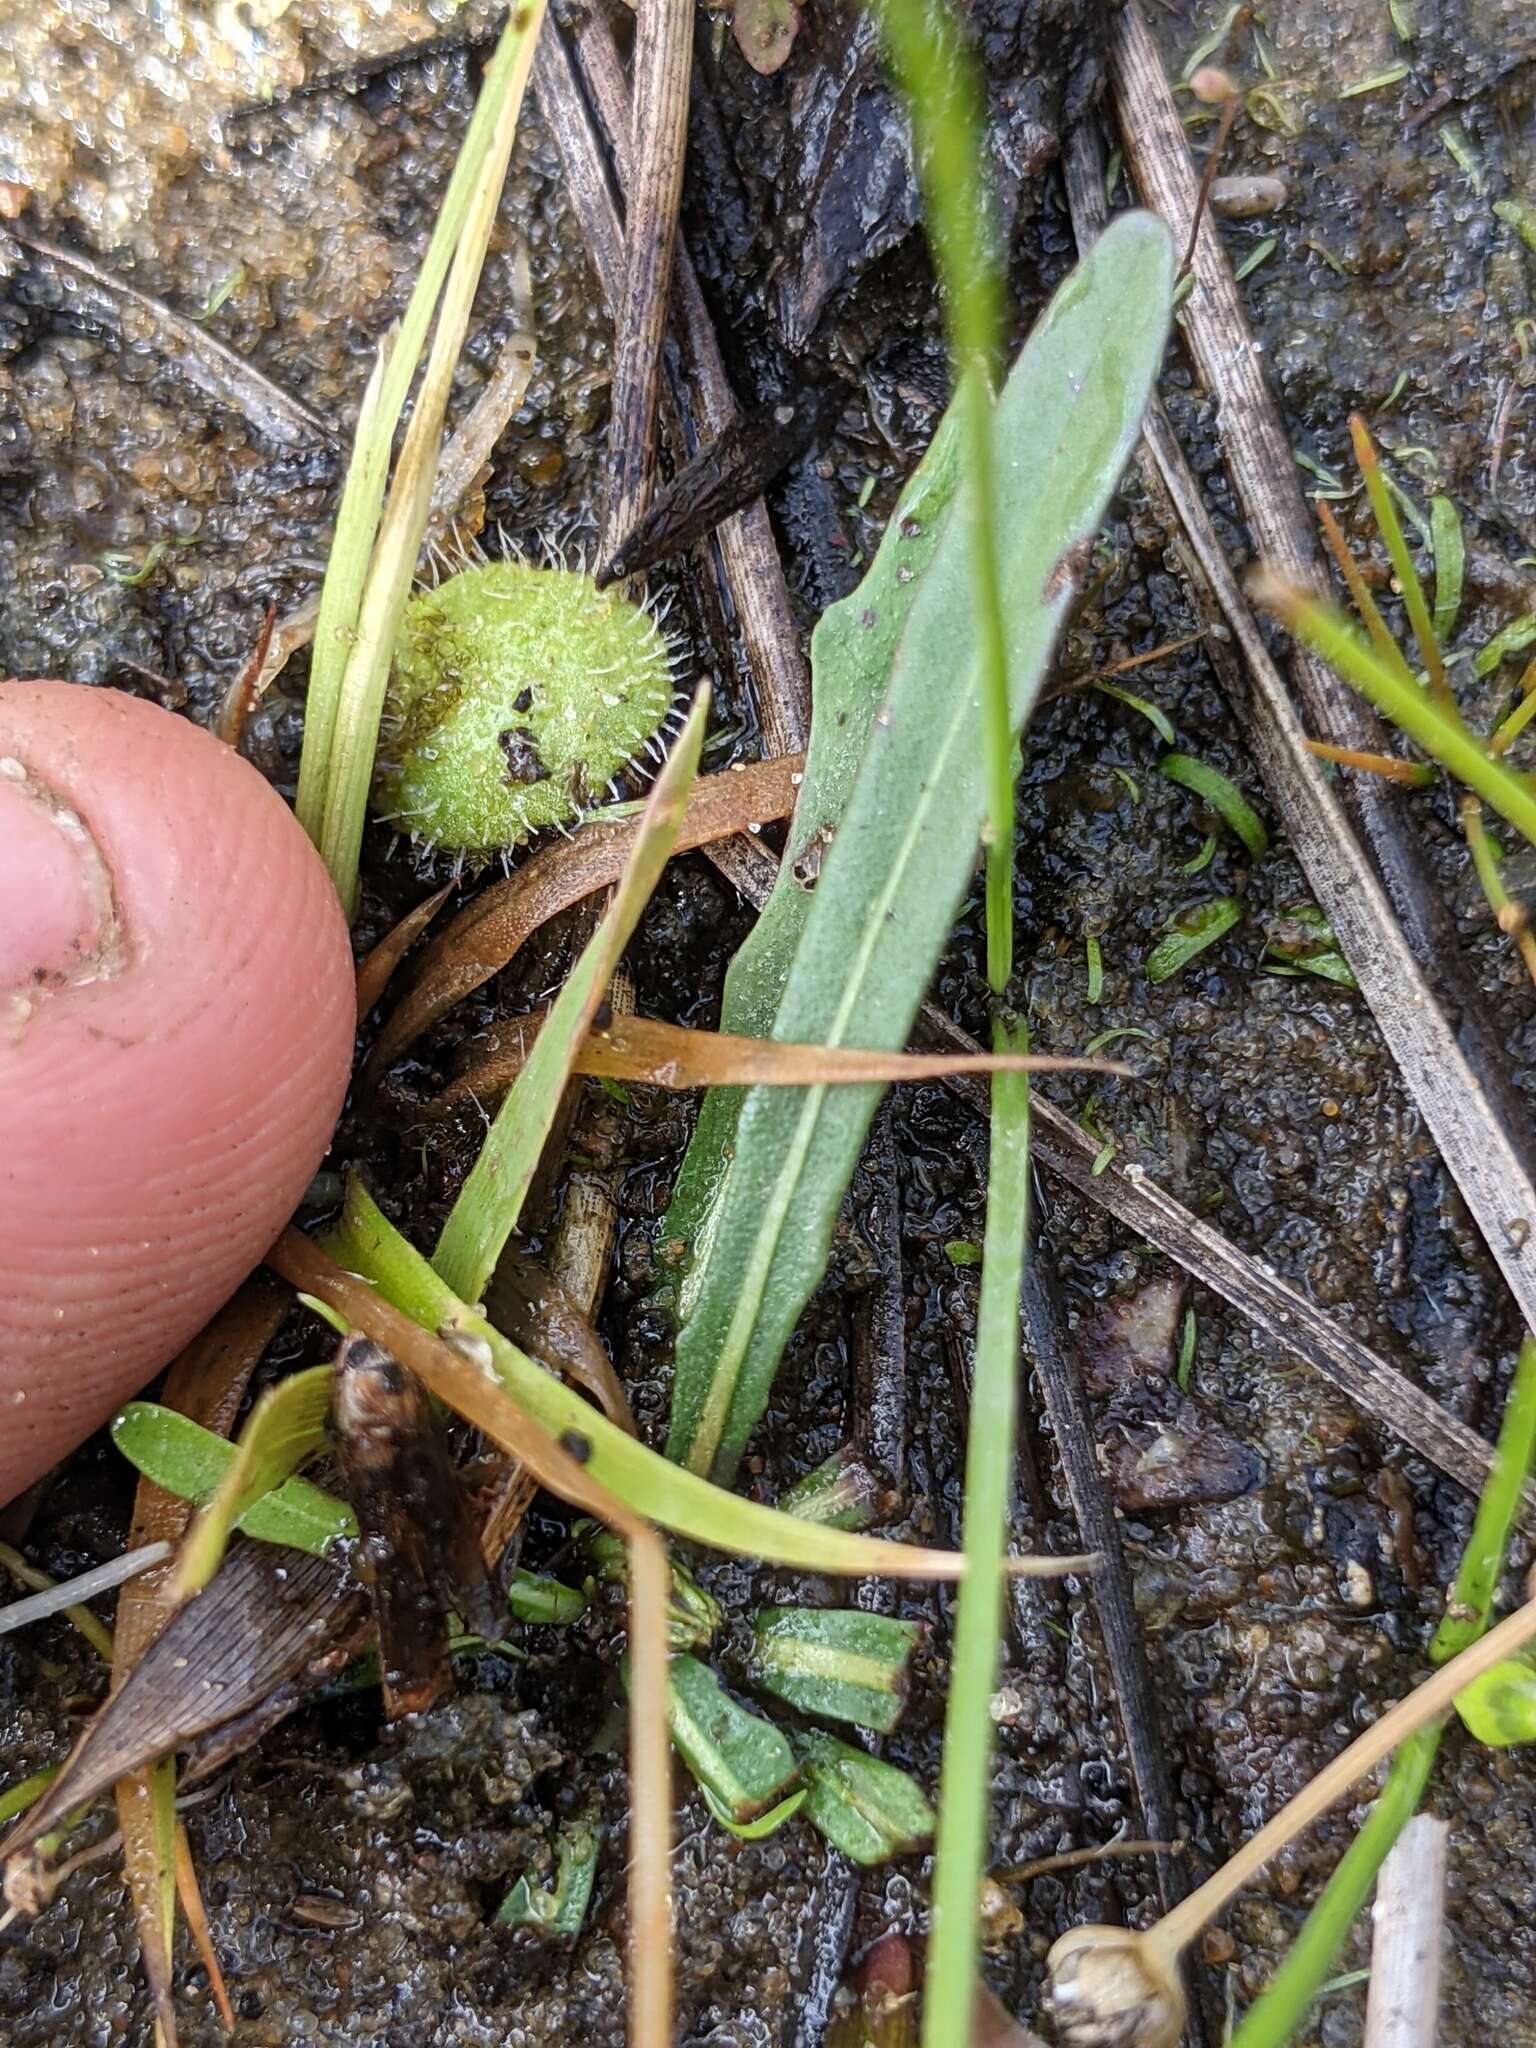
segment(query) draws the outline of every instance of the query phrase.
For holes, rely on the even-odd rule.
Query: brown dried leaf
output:
[[[637,1434],[627,1395],[592,1325],[571,1296],[537,1261],[509,1247],[502,1255],[487,1291],[488,1319],[523,1350],[586,1391],[615,1424],[633,1436]]]
[[[400,919],[370,951],[358,968],[356,980],[358,1017],[361,1023],[381,998],[400,960],[426,928],[452,891],[454,884],[449,882]]]
[[[506,880],[483,891],[427,948],[416,980],[385,1024],[364,1070],[364,1083],[371,1083],[453,1005],[503,969],[532,934],[553,916],[619,878],[640,825],[639,818],[589,827],[538,854]],[[697,780],[690,795],[674,850],[680,853],[790,815],[803,771],[803,756],[783,757]]]
[[[778,71],[786,61],[801,24],[801,13],[793,0],[735,0],[732,18],[733,34],[742,54],[751,67],[761,75],[770,75]]]
[[[328,1671],[337,1655],[350,1654],[350,1621],[362,1605],[341,1563],[237,1539],[209,1588],[177,1613],[90,1724],[47,1791],[0,1846],[0,1859],[12,1862],[73,1812],[119,1780],[256,1708],[289,1679],[315,1666]]]

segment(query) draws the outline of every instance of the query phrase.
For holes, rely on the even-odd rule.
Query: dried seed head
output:
[[[599,592],[585,573],[508,560],[465,569],[412,601],[406,610],[387,698],[374,800],[380,814],[429,845],[485,856],[521,843],[538,830],[574,819],[658,730],[672,705],[673,685],[667,640],[653,617],[615,591]]]
[[[1088,1925],[1072,1929],[1055,1943],[1048,1958],[1051,2006],[1058,2036],[1065,2048],[1172,2048],[1183,2031],[1186,2004],[1174,1957],[1154,1937],[1116,1926]]]

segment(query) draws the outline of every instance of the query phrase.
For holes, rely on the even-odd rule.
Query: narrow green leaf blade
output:
[[[578,1047],[589,1030],[608,983],[672,852],[696,772],[708,715],[709,691],[705,684],[651,792],[637,837],[607,913],[569,976],[484,1141],[439,1238],[433,1262],[449,1287],[469,1301],[478,1301],[515,1226],[554,1119]]]
[[[232,1530],[247,1512],[324,1446],[332,1379],[331,1367],[324,1366],[291,1375],[263,1394],[244,1426],[236,1451],[213,1496],[193,1524],[185,1540],[174,1584],[175,1595],[183,1600],[205,1587],[216,1571]]]
[[[771,1034],[780,1040],[891,1049],[902,1045],[971,873],[985,808],[983,729],[967,554],[969,508],[963,501],[945,526],[931,570],[917,595],[841,826],[826,855]],[[1120,217],[1063,285],[1027,343],[996,409],[998,533],[1008,569],[1005,616],[1015,729],[1029,712],[1075,586],[1077,570],[1134,441],[1166,336],[1173,256],[1166,229],[1147,215]],[[833,1223],[881,1089],[752,1090],[741,1109],[732,1161],[679,1336],[669,1453],[697,1471],[730,1473],[765,1402],[786,1338],[825,1265]]]
[[[212,1499],[237,1454],[236,1446],[178,1412],[147,1402],[130,1402],[114,1417],[111,1428],[115,1445],[141,1473],[173,1495],[203,1507]],[[333,1542],[357,1537],[357,1524],[351,1509],[311,1482],[295,1476],[253,1502],[238,1518],[235,1526],[252,1538],[322,1555]]]
[[[804,775],[777,881],[755,925],[733,959],[725,980],[719,1030],[763,1039],[769,1036],[813,898],[823,860],[839,829],[903,629],[930,565],[958,483],[958,424],[953,409],[945,415],[918,468],[908,481],[867,573],[853,593],[824,612],[811,635],[812,725]],[[661,1237],[664,1258],[683,1265],[707,1229],[708,1212],[720,1191],[745,1089],[721,1087],[709,1090],[680,1170]],[[687,1313],[690,1286],[684,1278],[679,1312]]]

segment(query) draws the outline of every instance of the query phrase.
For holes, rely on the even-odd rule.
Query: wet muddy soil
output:
[[[1307,891],[1281,835],[1257,861],[1163,775],[1153,725],[1086,678],[1195,630],[1154,517],[1130,487],[1103,532],[1096,582],[1026,746],[1018,852],[1020,943],[1036,1045],[1064,1052],[1122,1030],[1138,1081],[1051,1085],[1060,1101],[1485,1433],[1495,1426],[1516,1334],[1497,1279],[1355,993],[1272,971]],[[317,1700],[227,1773],[186,1817],[244,2042],[362,2044],[621,2042],[624,1818],[612,1636],[597,1626],[527,1633],[522,1661],[480,1658],[453,1705],[389,1730],[366,1694]],[[1238,23],[1219,57],[1251,89],[1230,168],[1284,181],[1278,210],[1224,227],[1298,455],[1352,527],[1347,417],[1361,409],[1418,509],[1441,493],[1460,510],[1469,550],[1466,652],[1531,607],[1536,531],[1536,259],[1493,202],[1536,203],[1531,25],[1520,0],[1421,1],[1408,45],[1409,0],[1329,0]],[[1196,1866],[1211,1866],[1412,1678],[1469,1516],[1466,1498],[1090,1204],[1045,1181],[1041,1246],[1091,1378],[1107,1475],[1119,1501],[1182,1827]],[[476,83],[493,9],[313,1],[233,9],[122,0],[0,1],[0,178],[32,189],[21,232],[78,249],[218,337],[327,423],[351,420],[377,338],[403,305]],[[0,242],[0,671],[117,683],[206,716],[241,663],[267,606],[302,602],[322,566],[343,450],[328,432],[276,438],[186,376],[159,332],[90,304],[57,268]],[[770,500],[802,624],[851,585],[944,401],[942,338],[901,152],[851,15],[814,6],[781,73],[750,73],[722,15],[700,15],[686,226],[740,396],[775,396],[807,360],[832,365],[850,391],[836,438],[777,485]],[[726,2043],[813,2042],[844,1957],[884,1929],[921,1930],[927,1893],[920,1860],[857,1879],[797,1823],[758,1844],[726,1837],[679,1780],[680,2037]],[[531,262],[540,364],[497,454],[477,523],[527,546],[590,524],[597,504],[611,337],[537,107],[526,116],[456,403],[468,403],[509,326],[518,245]],[[903,1092],[879,1128],[894,1164],[906,1382],[905,1533],[950,1541],[985,1168],[985,1131],[937,1086]],[[994,1844],[1000,1866],[1140,1831],[1116,1706],[1086,1587],[1071,1581],[1016,1603],[999,1694]],[[1536,2040],[1536,1809],[1528,1760],[1449,1738],[1433,1801],[1453,1823],[1445,2041]],[[983,15],[1020,331],[1072,259],[1053,140],[1099,85],[1091,11],[1019,1]],[[153,2034],[121,1882],[109,1857],[78,1872],[37,1922],[0,1932],[0,2037],[21,2047],[146,2048]],[[746,1480],[766,1495],[870,1422],[862,1389],[892,1236],[879,1177],[855,1189],[828,1282],[802,1324]],[[651,1300],[654,1236],[687,1129],[687,1104],[636,1098],[606,1331],[646,1432],[664,1424],[667,1338]],[[692,857],[670,869],[631,954],[642,1009],[706,1022],[748,915],[719,874]],[[104,1677],[62,1623],[0,1640],[0,1764],[5,1782],[61,1757]],[[1208,2032],[1261,1984],[1350,1833],[1343,1809],[1278,1862],[1206,1944]],[[1013,2010],[1030,2011],[1045,1947],[1065,1923],[1148,1913],[1153,1872],[1134,1860],[1031,1883],[988,1971]],[[1447,800],[1424,794],[1416,816],[1527,1099],[1536,1078],[1536,1003],[1467,874]],[[494,1924],[514,1876],[546,1865],[557,1822],[579,1814],[608,1830],[588,1930],[570,1952]],[[100,1443],[70,1461],[26,1537],[36,1562],[65,1574],[121,1547],[131,1486]],[[427,1225],[451,1198],[474,1134],[349,1122],[335,1163],[361,1158],[399,1214]],[[1237,727],[1196,644],[1121,678],[1266,811]],[[899,1590],[899,1610],[935,1623],[895,1759],[935,1779],[948,1594]],[[1165,389],[1234,557],[1246,556],[1203,395],[1175,344]],[[1077,1547],[1047,1427],[1032,1413],[1022,1467],[1020,1530],[1051,1548]],[[1152,986],[1146,958],[1171,916],[1219,894],[1240,899],[1242,920],[1179,978]],[[570,958],[560,930],[429,1049],[446,1071],[492,1012],[536,1001]],[[304,691],[298,662],[256,717],[248,745],[276,781],[292,783]],[[382,831],[369,841],[363,942],[428,883]],[[973,905],[939,978],[939,999],[973,1030],[986,1014]],[[1203,3],[1153,11],[1169,72],[1178,77],[1230,13]],[[1361,2036],[1359,1983],[1329,1995],[1302,2038],[1342,2046]],[[1454,671],[1466,710],[1485,724],[1513,692],[1517,667],[1478,677],[1469,658]],[[734,1624],[766,1587],[746,1568],[699,1563]],[[749,694],[727,673],[719,754],[756,745]],[[199,1970],[187,1968],[182,2013],[192,2048],[221,2038]],[[565,1524],[536,1515],[526,1557],[558,1557]],[[278,1345],[284,1363],[316,1346],[297,1326]],[[1086,941],[1102,951],[1103,987],[1090,1001]]]

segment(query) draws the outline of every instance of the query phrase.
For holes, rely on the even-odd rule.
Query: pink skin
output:
[[[325,870],[287,807],[249,764],[190,722],[115,691],[51,682],[0,681],[0,1505],[90,1434],[176,1354],[258,1262],[298,1202],[326,1151],[348,1082],[356,1013],[348,930]]]

